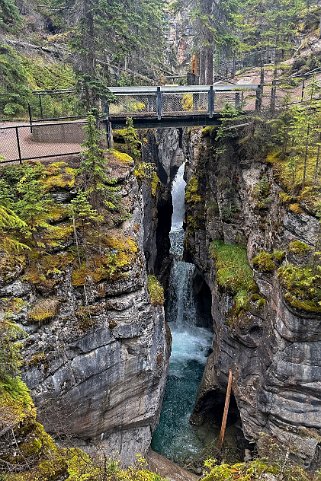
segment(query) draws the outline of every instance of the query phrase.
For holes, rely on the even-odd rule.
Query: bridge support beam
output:
[[[209,118],[213,118],[215,105],[215,96],[214,87],[212,86],[211,85],[208,94],[208,112]]]
[[[161,120],[162,116],[163,106],[163,99],[161,89],[161,87],[157,87],[156,102],[157,112],[157,116],[158,120]]]

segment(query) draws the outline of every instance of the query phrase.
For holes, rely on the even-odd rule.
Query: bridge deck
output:
[[[172,127],[204,126],[211,125],[220,125],[220,114],[215,114],[210,118],[207,113],[201,114],[180,113],[176,115],[164,116],[160,119],[156,117],[145,114],[135,116],[132,118],[135,129],[161,128]],[[127,122],[128,116],[111,116],[111,125],[113,130],[117,130],[125,127]]]

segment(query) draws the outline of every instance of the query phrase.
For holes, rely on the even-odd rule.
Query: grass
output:
[[[232,244],[226,244],[221,241],[212,241],[210,248],[210,254],[215,260],[217,272],[217,281],[220,286],[228,290],[233,294],[236,294],[242,291],[250,292],[258,290],[256,284],[253,278],[253,273],[248,261],[246,248],[240,245]]]
[[[214,258],[216,267],[216,279],[219,286],[229,292],[233,297],[233,306],[230,310],[227,317],[227,323],[232,326],[246,321],[246,312],[253,309],[257,310],[265,305],[265,299],[258,294],[258,288],[253,277],[253,273],[248,261],[246,248],[240,245],[232,244],[225,244],[224,242],[215,240],[210,244],[210,255]]]

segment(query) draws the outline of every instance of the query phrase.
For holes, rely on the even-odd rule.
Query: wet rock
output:
[[[277,274],[253,272],[261,295],[267,299],[264,308],[247,316],[243,324],[228,326],[226,320],[234,301],[229,293],[219,288],[215,280],[216,275],[213,262],[208,252],[210,242],[214,239],[222,239],[226,242],[247,244],[249,260],[260,250],[285,249],[294,238],[316,248],[320,238],[320,224],[316,218],[306,213],[294,214],[279,202],[279,187],[274,181],[269,167],[251,160],[240,163],[238,151],[232,140],[222,155],[216,156],[205,147],[199,133],[193,131],[188,151],[189,160],[187,176],[199,175],[202,199],[201,203],[188,209],[187,215],[200,220],[194,229],[187,227],[187,256],[192,259],[204,276],[212,292],[212,312],[215,336],[213,346],[213,352],[208,358],[193,417],[196,421],[208,406],[218,406],[222,413],[229,369],[232,368],[234,376],[233,391],[241,417],[243,430],[248,441],[257,441],[263,431],[273,436],[298,461],[310,468],[321,465],[320,447],[321,433],[320,413],[321,407],[321,372],[320,368],[321,336],[321,315],[296,311],[286,304]],[[262,209],[262,204],[257,205],[253,190],[263,174],[270,184],[269,208]],[[203,147],[201,155],[199,145]],[[202,170],[205,161],[206,169]]]

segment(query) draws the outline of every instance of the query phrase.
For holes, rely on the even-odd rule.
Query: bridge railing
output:
[[[243,110],[255,110],[257,103],[257,98],[259,89],[257,85],[245,85],[237,85],[189,86],[138,87],[116,87],[110,89],[114,96],[114,101],[109,106],[109,115],[111,118],[116,117],[157,117],[159,120],[164,117],[169,117],[195,115],[207,115],[212,118],[215,113],[221,112],[227,104]]]

